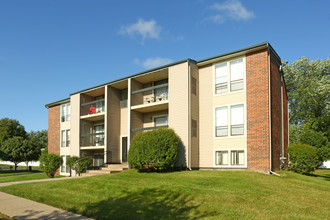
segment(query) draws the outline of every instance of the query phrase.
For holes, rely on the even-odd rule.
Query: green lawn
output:
[[[26,170],[0,170],[0,177],[6,176],[10,176],[19,175],[28,174],[37,173],[41,171],[40,169],[36,169],[34,170],[30,170],[32,171]]]
[[[139,173],[135,170],[130,170],[117,174],[96,176],[79,179],[74,179],[52,182],[34,183],[9,186],[0,189],[2,191],[37,201],[97,219],[197,219],[201,218],[222,219],[330,219],[330,170],[322,170],[317,172],[315,176],[305,176],[286,171],[280,172],[284,177],[280,177],[245,171],[194,171],[167,173]]]
[[[47,177],[45,173],[41,172],[40,173],[40,169],[36,169],[31,171],[25,170],[0,170],[0,183],[11,182],[28,180],[43,179],[50,178],[48,177]],[[58,178],[63,176],[55,176],[55,178]]]

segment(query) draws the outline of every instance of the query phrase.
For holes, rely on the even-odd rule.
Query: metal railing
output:
[[[87,146],[104,146],[104,132],[100,132],[96,133],[86,134],[81,135],[81,145],[82,147]]]

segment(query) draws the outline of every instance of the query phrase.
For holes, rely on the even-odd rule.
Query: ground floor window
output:
[[[224,150],[222,151],[218,150],[220,151],[215,151],[215,165],[245,165],[245,154],[244,150]]]
[[[62,165],[61,166],[61,173],[70,173],[70,167],[66,166],[66,163],[67,159],[71,156],[67,155],[61,155],[61,157],[63,161]]]
[[[228,151],[216,151],[216,165],[228,165]]]

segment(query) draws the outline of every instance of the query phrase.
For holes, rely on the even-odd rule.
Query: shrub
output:
[[[58,155],[52,154],[42,153],[39,160],[40,164],[40,168],[45,172],[48,177],[53,178],[56,172],[60,167],[63,162],[62,158]]]
[[[83,157],[81,158],[74,156],[67,159],[66,165],[70,167],[70,169],[71,169],[75,170],[78,175],[80,176],[80,174],[86,172],[87,169],[93,162],[92,158],[88,157]]]
[[[319,166],[320,160],[320,159],[317,148],[314,147],[306,144],[295,144],[290,146],[289,146],[287,150],[289,154],[289,161],[290,161],[289,165],[289,169],[299,173],[308,174],[313,171]]]
[[[138,133],[132,140],[128,154],[128,162],[132,168],[136,168],[140,170],[146,169],[165,170],[170,170],[173,166],[178,154],[178,147],[181,141],[178,135],[172,129],[164,128],[159,128],[152,131],[142,133]]]

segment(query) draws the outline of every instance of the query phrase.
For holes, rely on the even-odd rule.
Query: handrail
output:
[[[139,128],[131,129],[132,132],[136,132],[140,131],[151,130],[163,127],[164,128],[168,128],[168,125],[164,125],[162,126],[149,127],[145,128]]]
[[[132,95],[139,93],[145,92],[151,90],[157,89],[159,88],[168,87],[168,83],[164,83],[164,84],[159,85],[145,88],[133,91],[132,90]]]
[[[102,98],[104,99],[100,99],[96,100],[81,104],[81,106],[85,106],[96,103],[104,101],[106,99]]]

